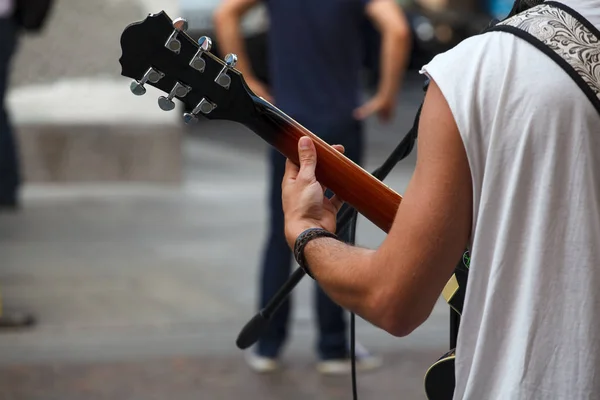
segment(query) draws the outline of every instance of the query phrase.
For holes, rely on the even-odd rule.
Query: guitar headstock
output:
[[[144,21],[129,25],[124,31],[121,37],[122,56],[119,60],[122,68],[122,75],[133,79],[130,89],[134,95],[145,95],[147,86],[154,86],[165,93],[157,99],[157,106],[164,111],[175,110],[175,99],[182,101],[191,112],[183,114],[185,123],[195,123],[200,115],[212,119],[226,119],[240,122],[252,114],[254,107],[253,98],[256,97],[248,87],[239,71],[235,69],[237,58],[234,54],[228,54],[224,61],[211,53],[211,38],[203,37],[196,42],[186,32],[188,23],[180,18],[172,20],[163,12],[149,15]]]

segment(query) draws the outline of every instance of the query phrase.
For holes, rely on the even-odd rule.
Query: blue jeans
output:
[[[270,155],[270,194],[269,198],[270,218],[268,237],[263,255],[260,283],[260,308],[264,307],[290,275],[293,258],[292,253],[287,244],[284,234],[284,218],[281,201],[281,185],[285,168],[285,157],[272,148]],[[343,309],[331,300],[315,282],[315,301],[318,330],[317,351],[320,359],[333,359],[346,357],[348,353],[345,314]],[[361,123],[351,119],[326,123],[295,119],[330,144],[342,144],[345,148],[345,155],[360,165],[363,149],[363,135]],[[291,303],[289,297],[272,317],[269,326],[258,342],[257,354],[268,357],[277,357],[287,337]],[[348,236],[340,238],[348,241]]]
[[[0,202],[14,199],[17,195],[17,192],[20,181],[19,171],[18,152],[13,132],[7,111],[5,105],[5,99],[8,87],[8,81],[12,57],[16,46],[17,32],[15,24],[12,19],[6,18],[0,18]]]

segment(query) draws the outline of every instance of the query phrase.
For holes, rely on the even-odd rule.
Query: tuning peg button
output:
[[[210,37],[206,36],[203,36],[198,39],[198,43],[199,47],[201,50],[206,52],[211,51],[212,47],[212,41]]]
[[[182,18],[176,18],[173,22],[172,24],[175,30],[182,32],[184,32],[188,30],[188,23],[186,19]]]
[[[170,92],[167,97],[163,96],[159,96],[158,103],[160,108],[165,111],[172,111],[175,107],[175,103],[171,100],[175,97],[183,98],[191,91],[191,87],[190,87],[179,82],[177,82]]]
[[[143,95],[147,92],[144,86],[147,82],[156,83],[165,76],[165,74],[153,68],[149,68],[144,75],[140,81],[134,80],[130,85],[130,89],[133,94],[139,96]]]
[[[224,61],[225,61],[227,67],[229,68],[233,68],[236,66],[237,62],[237,55],[232,53],[228,54],[227,54]]]
[[[137,96],[141,96],[145,94],[146,92],[144,85],[139,82],[134,80],[135,81],[132,81],[130,85],[130,89],[133,94]]]
[[[225,65],[215,79],[215,82],[226,89],[230,89],[229,88],[231,81],[231,77],[227,74],[228,70],[234,68],[237,62],[237,56],[231,53],[226,55],[225,60]]]
[[[188,22],[183,18],[178,18],[173,21],[173,26],[174,30],[169,37],[165,43],[165,47],[177,54],[179,54],[181,47],[181,43],[177,36],[181,32],[186,32],[188,28]]]

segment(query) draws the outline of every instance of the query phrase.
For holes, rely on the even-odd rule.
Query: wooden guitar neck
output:
[[[302,136],[308,136],[312,138],[317,151],[317,159],[316,176],[318,180],[386,233],[390,230],[402,197],[378,179],[348,158],[334,149],[327,143],[272,105],[256,96],[254,100],[256,111],[252,118],[240,121],[246,126],[288,158],[299,165],[297,143]]]

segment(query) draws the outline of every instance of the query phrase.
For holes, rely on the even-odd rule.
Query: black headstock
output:
[[[164,11],[157,14],[151,14],[143,21],[129,25],[124,31],[121,37],[122,56],[119,61],[122,67],[121,75],[134,79],[131,85],[131,91],[138,96],[146,93],[145,86],[153,86],[166,93],[157,100],[157,104],[162,110],[170,111],[175,108],[174,99],[182,101],[191,112],[185,114],[184,119],[187,123],[196,121],[197,117],[204,116],[211,119],[225,119],[241,122],[251,116],[254,110],[254,101],[256,97],[246,84],[240,72],[234,68],[237,57],[232,54],[225,56],[225,62],[210,52],[211,40],[203,36],[197,43],[186,32],[187,22],[181,19],[171,20]]]

